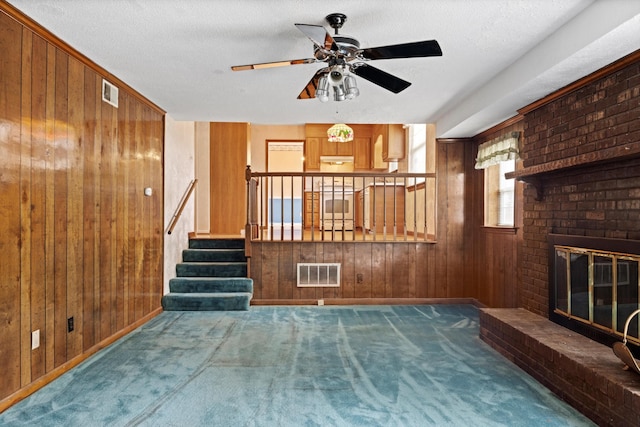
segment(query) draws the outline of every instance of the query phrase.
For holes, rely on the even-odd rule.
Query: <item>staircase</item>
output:
[[[177,277],[169,280],[170,293],[163,296],[162,304],[164,311],[217,311],[248,310],[253,290],[253,280],[247,277],[247,262],[244,253],[244,239],[189,239],[189,248],[183,251],[183,262],[176,265]]]

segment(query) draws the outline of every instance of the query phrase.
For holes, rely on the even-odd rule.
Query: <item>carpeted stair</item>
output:
[[[183,262],[176,266],[177,277],[169,280],[170,293],[163,296],[162,305],[165,311],[215,311],[248,310],[253,290],[253,280],[247,277],[247,263],[244,254],[244,239],[190,239],[189,248],[183,251]]]

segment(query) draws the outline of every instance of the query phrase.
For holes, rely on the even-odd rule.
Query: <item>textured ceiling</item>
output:
[[[168,112],[173,119],[195,121],[238,121],[262,124],[296,124],[318,122],[379,123],[436,123],[439,137],[464,137],[473,135],[515,114],[516,110],[640,47],[640,0],[407,0],[403,1],[373,0],[327,1],[295,0],[262,1],[258,0],[8,0],[13,5]],[[313,45],[293,23],[325,25],[324,16],[337,11],[349,16],[340,33],[358,38],[362,48],[433,39],[437,39],[443,49],[443,57],[381,60],[370,64],[413,83],[398,95],[357,77],[360,96],[352,101],[321,103],[314,99],[296,100],[300,92],[322,64],[308,64],[232,73],[230,66],[313,57]]]

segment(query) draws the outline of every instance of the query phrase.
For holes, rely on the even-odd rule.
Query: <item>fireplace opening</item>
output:
[[[639,279],[640,255],[640,241],[631,240],[550,234],[548,238],[549,246],[549,319],[555,322],[604,344],[611,345],[616,341],[622,340],[625,322],[631,313],[640,307],[640,283]],[[636,357],[640,357],[640,320],[637,315],[630,323],[627,337],[629,347]]]

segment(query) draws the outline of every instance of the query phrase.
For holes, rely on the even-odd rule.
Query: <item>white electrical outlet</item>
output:
[[[324,306],[324,301],[323,299],[319,299],[317,304],[319,305],[317,306]]]
[[[32,332],[32,350],[39,348],[40,344],[40,330],[36,330]]]

